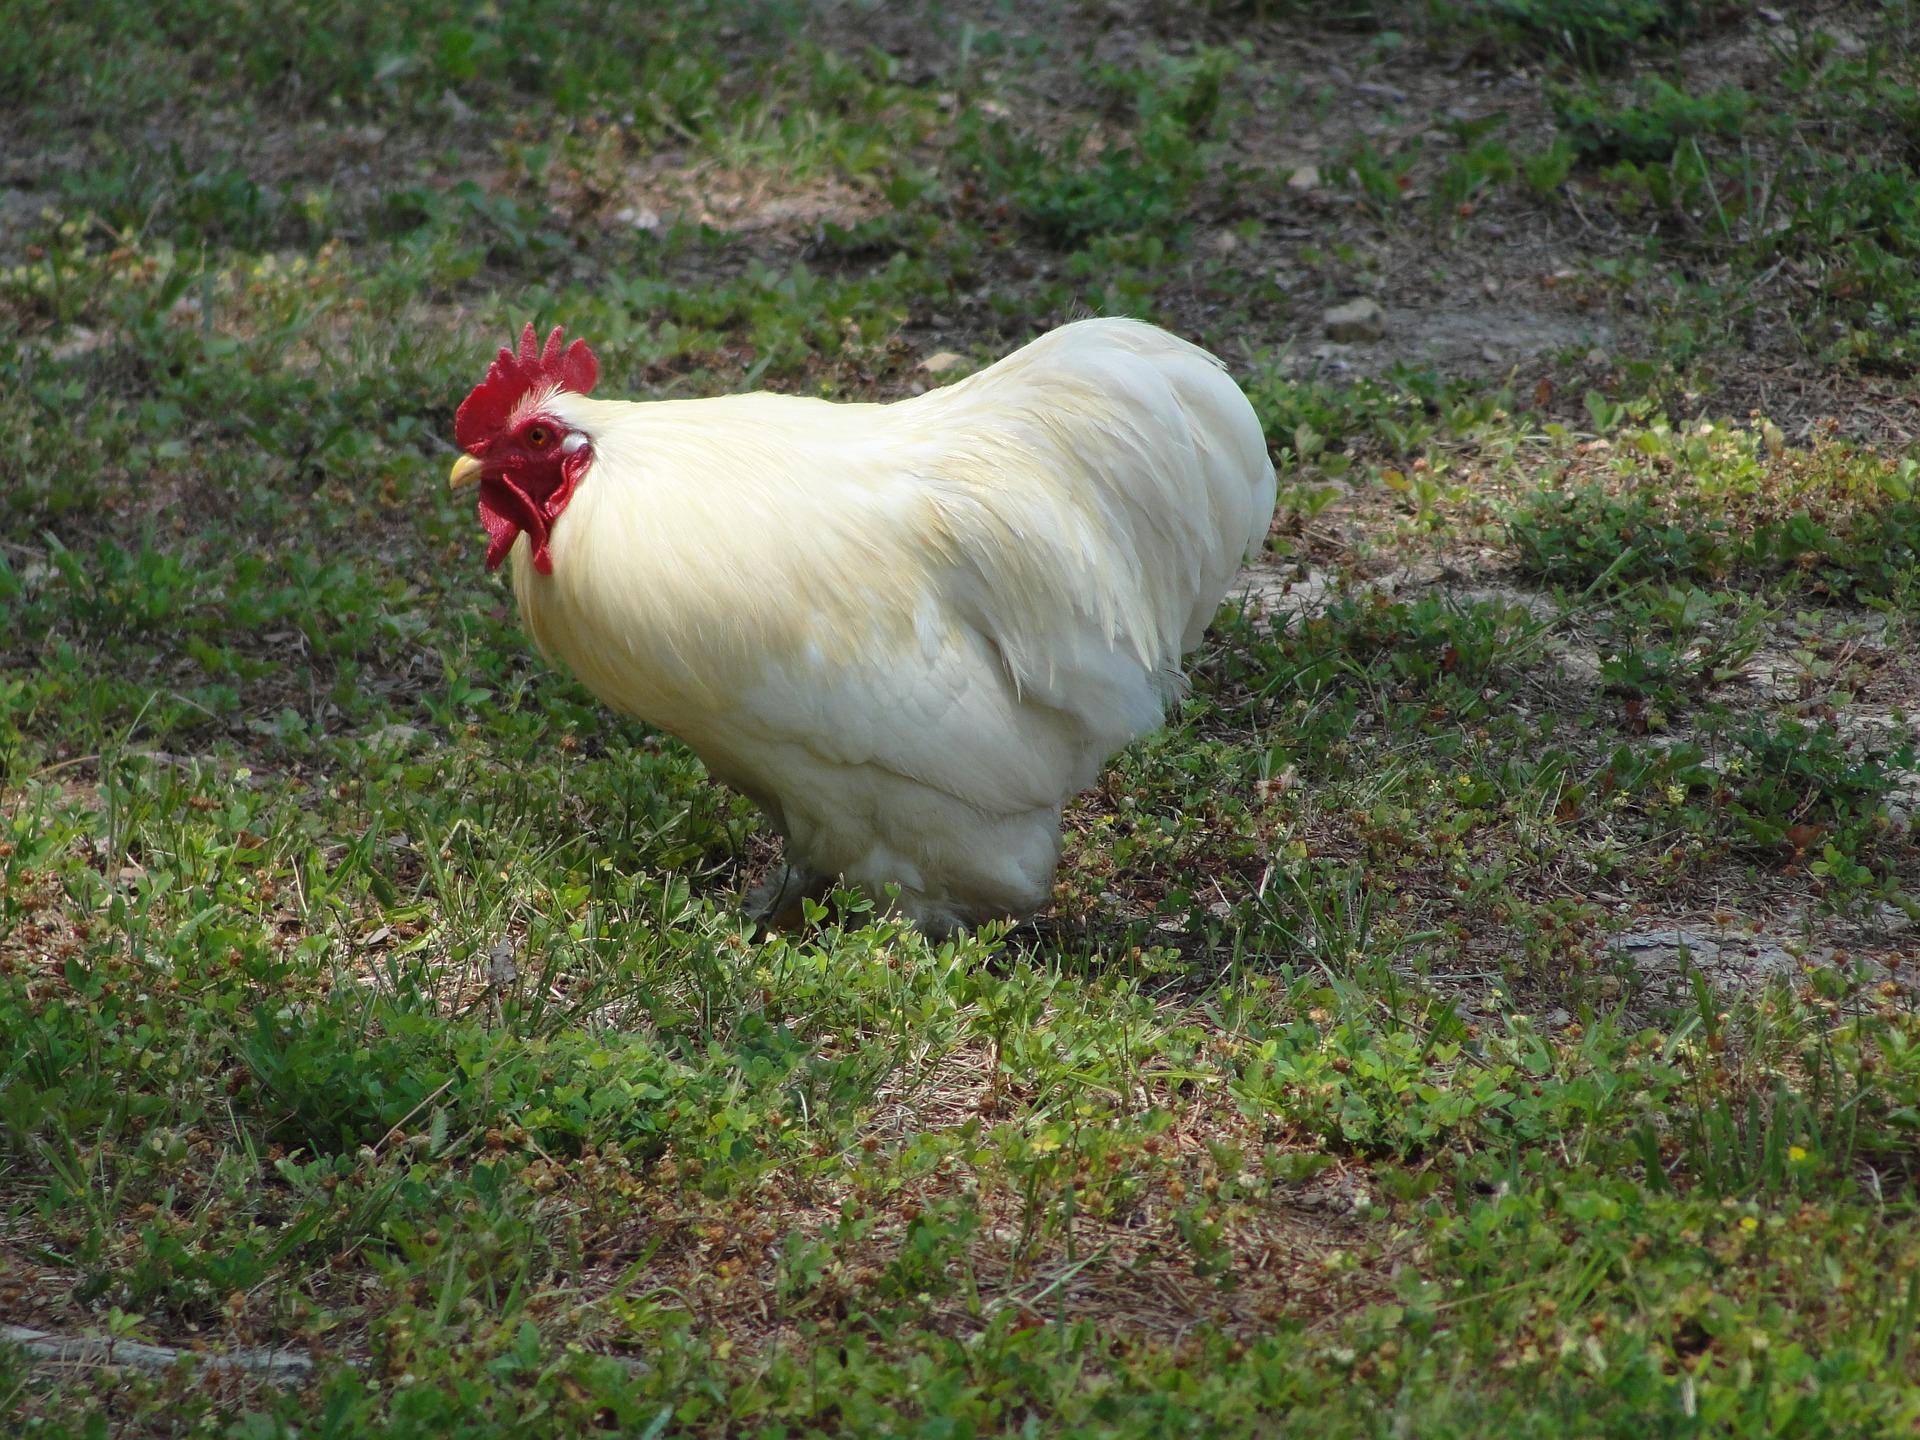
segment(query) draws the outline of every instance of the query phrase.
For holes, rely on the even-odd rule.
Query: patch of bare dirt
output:
[[[1636,826],[1619,827],[1596,797],[1565,822],[1580,827],[1580,844],[1544,841],[1513,852],[1514,836],[1479,842],[1489,855],[1525,853],[1529,867],[1509,879],[1514,894],[1537,904],[1568,900],[1590,907],[1598,927],[1571,947],[1601,969],[1612,955],[1638,1003],[1684,1001],[1695,972],[1719,990],[1750,990],[1816,965],[1860,961],[1909,986],[1920,979],[1913,925],[1899,909],[1832,911],[1810,855],[1700,857],[1654,864],[1675,835],[1654,843],[1632,839]],[[1446,528],[1410,550],[1392,543],[1393,511],[1355,495],[1341,499],[1315,521],[1324,532],[1344,535],[1344,555],[1260,557],[1239,578],[1258,627],[1299,624],[1343,598],[1373,594],[1407,604],[1433,594],[1459,604],[1502,604],[1540,628],[1524,672],[1506,674],[1513,713],[1562,715],[1555,740],[1599,775],[1623,733],[1604,718],[1632,719],[1602,682],[1600,607],[1547,592],[1516,577],[1504,552],[1484,548]],[[1905,621],[1860,608],[1811,604],[1770,621],[1761,648],[1738,674],[1699,698],[1747,715],[1782,714],[1824,718],[1885,754],[1920,738],[1920,682]],[[1461,906],[1457,886],[1436,862],[1414,857],[1396,875],[1396,887],[1428,924],[1460,926],[1448,949],[1447,973],[1426,976],[1469,1017],[1487,1015],[1515,993],[1514,960],[1526,950],[1511,918]],[[1308,805],[1299,831],[1315,855],[1359,864],[1369,851],[1349,818]],[[1920,773],[1898,771],[1886,803],[1892,846],[1902,847],[1920,809]],[[1614,832],[1625,849],[1606,877],[1595,870],[1588,852]],[[1691,737],[1690,721],[1681,714],[1666,731],[1633,741],[1639,745],[1674,745]],[[1366,552],[1394,557],[1391,566],[1358,567],[1347,557]],[[1823,667],[1809,691],[1810,655]],[[1554,1003],[1551,982],[1540,987],[1544,1003]]]
[[[1868,925],[1845,924],[1795,908],[1773,914],[1718,913],[1643,917],[1610,939],[1611,948],[1626,959],[1654,999],[1669,1003],[1685,1001],[1696,973],[1716,991],[1749,992],[1774,981],[1790,981],[1809,968],[1863,962],[1874,976],[1912,984],[1920,975],[1912,944],[1911,927],[1898,912],[1885,912]]]
[[[966,1149],[992,1144],[989,1134],[899,1184],[856,1193],[840,1182],[800,1183],[786,1174],[748,1201],[689,1212],[682,1192],[612,1214],[593,1242],[609,1282],[676,1295],[706,1328],[749,1354],[794,1341],[811,1320],[831,1319],[893,1286],[915,1286],[906,1249],[922,1222],[965,1211],[976,1230],[965,1245],[968,1273],[953,1295],[926,1302],[928,1327],[954,1336],[979,1331],[999,1316],[1096,1321],[1116,1343],[1176,1339],[1203,1324],[1250,1336],[1283,1319],[1319,1326],[1389,1296],[1396,1261],[1365,1168],[1336,1166],[1296,1185],[1275,1185],[1260,1198],[1213,1201],[1227,1254],[1213,1275],[1200,1274],[1176,1216],[1187,1199],[1247,1185],[1250,1177],[1220,1174],[1213,1157],[1223,1145],[1253,1156],[1272,1146],[1217,1085],[1176,1095],[1165,1080],[1150,1080],[1133,1103],[1163,1107],[1174,1125],[1134,1157],[1124,1175],[1079,1165],[1072,1206],[1050,1185],[1037,1200],[994,1161],[963,1161]],[[912,1092],[884,1095],[862,1147],[887,1148],[991,1121],[1001,1108],[993,1056],[982,1046],[962,1046],[931,1067],[912,1066]],[[783,1293],[782,1272],[792,1245],[832,1236],[847,1213],[865,1218],[859,1239],[838,1242],[814,1282],[797,1294]],[[1149,1179],[1139,1194],[1115,1208],[1101,1200],[1108,1185],[1134,1187],[1143,1165]],[[635,1255],[650,1256],[638,1276],[622,1268]]]
[[[611,222],[654,233],[678,223],[696,224],[737,238],[771,233],[789,238],[810,234],[826,223],[848,228],[887,209],[879,197],[836,176],[820,175],[801,180],[766,172],[728,168],[710,162],[668,163],[636,169],[618,194],[601,200],[601,212],[610,212]]]

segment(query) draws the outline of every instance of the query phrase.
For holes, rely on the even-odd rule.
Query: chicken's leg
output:
[[[803,865],[783,860],[777,872],[751,890],[746,897],[746,907],[755,920],[756,936],[762,938],[774,932],[786,932],[798,929],[805,919],[804,901],[823,901],[832,890],[832,880]]]

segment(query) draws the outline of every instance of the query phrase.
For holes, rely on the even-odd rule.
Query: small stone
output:
[[[943,374],[964,364],[966,360],[960,354],[948,351],[941,351],[928,356],[920,362],[918,368],[930,374]]]
[[[1380,306],[1371,299],[1360,298],[1326,311],[1323,319],[1325,335],[1331,340],[1343,343],[1372,341],[1384,338],[1386,331],[1385,315]]]
[[[1597,346],[1590,349],[1585,356],[1585,360],[1588,365],[1595,368],[1606,368],[1610,363],[1610,354],[1603,348]]]
[[[1315,165],[1302,165],[1293,170],[1287,181],[1288,188],[1297,192],[1305,192],[1319,188],[1321,181],[1320,173]]]

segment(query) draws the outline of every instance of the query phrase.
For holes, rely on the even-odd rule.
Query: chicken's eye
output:
[[[526,442],[530,448],[537,450],[546,448],[552,439],[552,432],[545,426],[537,425],[530,428],[526,435]]]

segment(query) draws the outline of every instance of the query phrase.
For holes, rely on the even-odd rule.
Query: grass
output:
[[[1920,1427],[1920,1037],[1913,992],[1919,511],[1896,378],[1910,369],[1909,18],[1899,7],[1777,22],[1739,5],[1213,4],[1173,23],[1148,6],[1118,41],[1085,13],[702,6],[475,11],[198,0],[176,14],[105,0],[58,18],[12,14],[0,80],[23,166],[0,194],[0,1324],[182,1351],[170,1370],[53,1362],[0,1342],[0,1418],[21,1435],[992,1435],[1881,1436]],[[445,480],[452,410],[503,336],[530,318],[594,338],[608,395],[666,396],[764,386],[854,400],[912,394],[941,350],[970,367],[1086,310],[1144,315],[1211,345],[1246,385],[1285,477],[1271,545],[1196,657],[1191,696],[1071,807],[1055,905],[1039,925],[933,945],[841,893],[796,936],[756,942],[737,902],[775,854],[752,813],[671,740],[617,720],[534,655]],[[1386,343],[1322,345],[1322,310],[1361,293],[1386,307]],[[266,1346],[312,1361],[289,1383],[202,1364]]]

